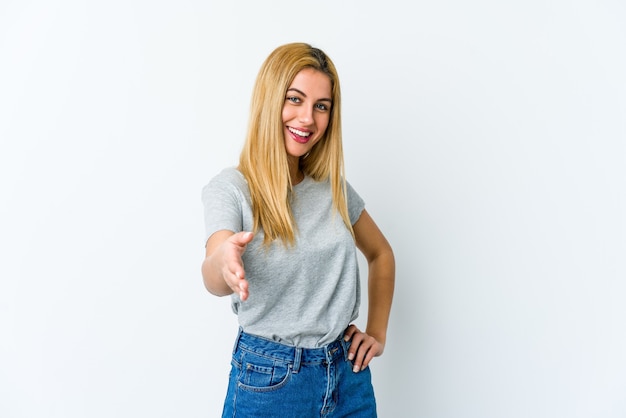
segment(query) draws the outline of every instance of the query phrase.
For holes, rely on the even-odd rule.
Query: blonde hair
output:
[[[349,231],[353,234],[348,212],[341,131],[340,90],[338,75],[334,65],[324,52],[305,43],[290,43],[276,48],[268,57],[260,68],[253,90],[247,136],[240,158],[239,169],[247,180],[251,195],[255,232],[262,228],[264,235],[264,244],[269,244],[279,238],[286,244],[294,244],[296,229],[291,206],[292,186],[285,147],[282,114],[286,92],[296,75],[305,68],[314,68],[330,77],[332,101],[329,123],[324,134],[311,150],[308,156],[300,158],[300,167],[304,173],[317,181],[330,180],[334,210],[339,213]]]

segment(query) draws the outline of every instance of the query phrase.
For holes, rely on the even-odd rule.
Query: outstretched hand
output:
[[[357,373],[358,372],[365,369],[373,358],[382,354],[384,350],[384,344],[366,333],[361,331],[353,324],[344,331],[344,342],[352,341],[348,351],[348,359],[353,362],[353,372]]]
[[[246,249],[248,243],[252,241],[254,234],[246,231],[234,234],[224,241],[221,246],[222,256],[223,261],[222,266],[222,276],[225,282],[233,292],[239,294],[241,300],[244,301],[249,297],[248,289],[248,285],[243,264],[242,256]]]

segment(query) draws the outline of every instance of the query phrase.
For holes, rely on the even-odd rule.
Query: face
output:
[[[282,113],[282,119],[284,128],[285,146],[290,162],[297,162],[299,158],[308,153],[324,134],[329,122],[332,103],[331,84],[330,78],[326,74],[311,68],[305,68],[298,73],[287,90]]]

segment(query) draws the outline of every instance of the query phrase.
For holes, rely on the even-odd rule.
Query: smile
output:
[[[306,138],[311,135],[311,132],[306,132],[300,131],[294,128],[290,127],[288,127],[288,130],[294,134],[299,136],[302,137]]]

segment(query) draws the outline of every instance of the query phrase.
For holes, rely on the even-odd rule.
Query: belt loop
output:
[[[302,352],[302,348],[296,346],[295,351],[293,369],[293,373],[298,373],[301,363]]]
[[[345,341],[343,337],[340,340],[340,341],[344,356],[344,361],[348,361],[348,350],[350,346],[350,343]]]
[[[238,347],[239,341],[243,332],[243,328],[240,326],[238,330],[238,333],[236,337],[233,349],[233,357]]]

